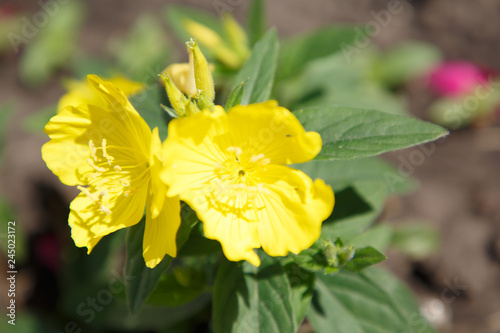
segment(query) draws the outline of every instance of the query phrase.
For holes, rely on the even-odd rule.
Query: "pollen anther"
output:
[[[234,147],[232,146],[227,148],[227,152],[232,153],[234,153],[238,158],[242,153],[242,149],[239,147]]]

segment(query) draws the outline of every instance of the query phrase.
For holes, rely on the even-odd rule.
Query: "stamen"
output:
[[[265,158],[259,161],[261,162],[257,163],[261,166],[265,166],[264,165],[270,164],[270,158]]]
[[[100,210],[107,215],[110,215],[111,213],[111,212],[106,206],[102,205],[101,204]]]
[[[130,181],[124,178],[123,178],[119,180],[120,184],[123,186],[130,186]]]
[[[89,140],[89,144],[90,152],[91,157],[96,161],[98,161],[100,160],[96,155],[97,148],[95,146],[92,140]]]
[[[227,152],[232,153],[234,153],[238,158],[242,153],[242,149],[239,147],[234,147],[232,146],[227,148]]]
[[[122,170],[120,166],[119,165],[115,165],[114,168],[115,171],[121,171]]]
[[[254,163],[264,158],[265,156],[265,155],[261,153],[262,154],[254,155],[250,158],[250,162]]]
[[[87,159],[88,164],[92,167],[97,171],[100,172],[106,172],[107,170],[107,169],[97,166],[92,159]]]
[[[91,194],[89,190],[86,188],[82,186],[77,186],[77,188],[89,198],[94,204],[98,202],[98,199],[94,196],[96,195]]]
[[[111,166],[111,164],[114,159],[113,157],[107,154],[106,147],[106,143],[107,143],[106,139],[103,139],[102,142],[102,149],[103,157],[107,159],[109,165]]]

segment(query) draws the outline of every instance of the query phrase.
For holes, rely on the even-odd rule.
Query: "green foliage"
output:
[[[246,105],[252,103],[267,101],[270,97],[273,85],[277,62],[279,43],[278,45],[277,35],[275,30],[270,30],[264,35],[260,41],[256,43],[248,60],[238,73],[234,81],[236,85],[246,82],[244,91],[239,104]]]
[[[295,114],[307,130],[315,131],[321,134],[323,145],[322,151],[315,159],[326,160],[352,159],[377,155],[386,152],[405,148],[431,141],[436,140],[446,135],[448,131],[436,125],[411,118],[379,111],[337,106],[319,106],[296,111]]]
[[[156,286],[149,296],[147,302],[149,305],[173,307],[185,304],[190,301],[194,300],[198,296],[205,290],[206,278],[203,271],[200,270],[193,267],[184,267],[180,265],[173,268],[171,272],[162,275],[156,285]]]
[[[360,333],[375,332],[379,333],[406,332],[435,332],[420,314],[419,309],[410,292],[395,278],[383,270],[373,268],[361,273],[341,272],[335,275],[318,275],[313,299],[307,316],[315,331],[319,333],[341,332]]]
[[[76,50],[78,32],[83,22],[84,14],[84,7],[82,1],[74,0],[59,6],[56,14],[47,18],[47,23],[39,28],[32,27],[35,29],[39,29],[37,34],[30,40],[22,54],[19,66],[21,79],[27,84],[31,86],[39,86],[48,80],[55,70],[66,66]]]
[[[218,92],[229,93],[225,106],[226,110],[236,105],[268,101],[275,94],[281,105],[296,109],[295,114],[306,130],[319,132],[324,146],[315,160],[292,167],[302,170],[313,179],[320,178],[333,188],[336,202],[333,214],[323,222],[321,238],[307,250],[281,258],[271,258],[258,249],[263,264],[257,268],[246,262],[230,262],[225,259],[219,242],[206,238],[196,215],[186,204],[182,209],[182,223],[177,235],[178,258],[165,257],[153,270],[145,266],[142,248],[145,220],[127,230],[125,267],[122,281],[124,290],[113,295],[117,300],[97,315],[89,330],[101,325],[130,331],[162,329],[171,332],[187,332],[196,330],[196,320],[208,321],[208,313],[213,310],[212,323],[213,332],[296,332],[306,316],[317,332],[433,332],[421,317],[414,299],[401,283],[384,271],[368,267],[387,259],[383,253],[391,244],[401,251],[416,257],[427,255],[437,248],[437,234],[423,227],[394,228],[383,224],[373,225],[383,209],[387,197],[406,193],[416,188],[416,182],[388,163],[374,157],[383,153],[413,146],[441,138],[449,132],[439,126],[402,115],[406,112],[404,99],[394,93],[395,89],[431,66],[439,57],[433,48],[420,44],[406,44],[384,53],[368,48],[349,60],[342,51],[343,45],[352,43],[357,34],[353,27],[335,26],[325,27],[286,41],[281,50],[276,30],[266,30],[265,1],[252,0],[247,21],[248,34],[252,50],[250,56],[237,73],[235,68],[216,69],[227,76],[217,86]],[[163,87],[158,83],[155,75],[165,68],[170,51],[162,26],[151,15],[138,19],[128,35],[114,45],[116,67],[136,79],[148,83],[145,90],[129,99],[151,128],[158,127],[162,141],[167,137],[171,108]],[[66,13],[43,28],[24,54],[21,63],[23,78],[32,84],[43,82],[53,71],[71,60],[77,31],[81,21],[79,2],[73,2]],[[85,251],[75,250],[68,265],[66,290],[77,289],[77,297],[62,302],[69,316],[80,300],[101,290],[113,253],[120,251],[117,240],[106,237],[97,245],[91,261],[84,262]],[[189,39],[185,25],[188,19],[212,29],[229,47],[228,34],[220,19],[203,11],[170,5],[165,12],[168,22],[183,42]],[[73,63],[74,74],[79,77],[91,72],[107,75],[113,72],[107,62],[85,57]],[[48,107],[26,121],[25,127],[32,130],[41,129],[55,111]],[[0,117],[7,115],[8,108],[2,107]],[[127,310],[135,316],[126,316]]]
[[[351,27],[332,26],[319,29],[307,34],[301,35],[285,42],[283,46],[283,52],[281,52],[280,63],[278,74],[278,79],[282,79],[289,78],[298,74],[310,63],[316,59],[322,58],[336,53],[340,51],[344,43],[352,43],[356,35],[356,31]]]
[[[128,35],[120,41],[115,42],[112,52],[117,60],[117,65],[123,72],[128,74],[133,79],[145,82],[153,82],[157,79],[156,76],[165,68],[168,63],[168,59],[172,49],[167,42],[165,31],[154,15],[144,15],[138,18]]]
[[[283,268],[277,260],[267,257],[262,260],[261,266],[257,268],[247,262],[241,264],[225,261],[219,269],[215,283],[213,299],[213,324],[215,332],[293,332],[298,329],[291,298],[291,285]]]
[[[143,239],[145,224],[144,220],[127,230],[127,258],[125,266],[125,279],[130,280],[126,287],[127,304],[132,313],[137,313],[141,308],[151,292],[155,287],[161,276],[171,263],[173,258],[167,255],[164,258],[155,268],[151,269],[145,266],[143,255]],[[181,212],[182,222],[177,234],[176,242],[179,249],[188,238],[191,231],[194,226],[198,221],[193,211],[188,207],[184,205]]]
[[[260,40],[265,33],[267,28],[265,9],[265,0],[253,0],[250,5],[249,14],[247,20],[247,28],[249,37],[250,45],[253,46],[256,42]]]
[[[129,97],[131,103],[149,125],[151,129],[158,127],[160,137],[163,141],[167,137],[168,129],[168,123],[171,117],[161,105],[167,103],[164,88],[158,83],[156,82],[148,86],[144,90],[133,96]]]
[[[398,45],[390,49],[384,54],[380,54],[375,61],[372,72],[372,78],[380,82],[389,88],[396,87],[402,84],[412,78],[426,73],[442,59],[438,49],[428,44],[416,42],[406,42]]]
[[[386,259],[387,257],[372,247],[355,248],[349,244],[345,245],[341,238],[337,238],[334,243],[321,237],[315,244],[294,257],[295,262],[301,267],[312,272],[320,272],[326,274],[335,274],[341,269],[346,269],[355,272],[359,272],[370,266],[378,263]]]
[[[316,275],[313,273],[302,268],[294,262],[291,262],[283,266],[291,287],[291,302],[295,316],[296,327],[299,327],[305,317],[311,302],[313,294]]]
[[[224,105],[225,110],[229,110],[231,108],[236,105],[241,104],[241,100],[244,92],[245,90],[246,81],[244,82],[239,83],[241,84],[236,85],[229,95],[226,102],[225,107]]]
[[[370,228],[364,232],[353,238],[350,242],[353,246],[358,247],[365,247],[369,246],[374,248],[381,252],[386,251],[392,243],[394,232],[393,228],[386,224],[379,224],[381,225],[376,225]]]
[[[440,242],[440,238],[438,232],[433,228],[422,223],[412,223],[406,224],[399,225],[395,230],[393,238],[393,245],[401,252],[417,259],[419,259],[431,255],[439,250]]]
[[[378,52],[369,48],[350,60],[342,52],[336,52],[329,56],[310,61],[305,65],[304,70],[294,77],[283,81],[278,88],[280,102],[292,109],[320,105],[339,105],[362,108],[377,109],[396,114],[406,114],[405,99],[391,91],[381,82],[373,79],[372,73],[378,59]]]

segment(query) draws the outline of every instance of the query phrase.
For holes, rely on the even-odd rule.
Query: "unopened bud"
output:
[[[168,73],[164,73],[159,76],[163,79],[167,94],[169,98],[171,104],[173,108],[179,116],[185,116],[189,113],[191,114],[195,112],[195,110],[199,110],[176,86],[172,81]],[[189,108],[189,110],[186,109]]]
[[[164,70],[163,74],[167,73],[176,87],[180,90],[187,95],[194,95],[197,93],[195,81],[194,76],[194,70],[190,70],[190,64],[186,63],[176,63],[170,65]]]
[[[209,99],[214,100],[215,98],[215,90],[213,78],[208,62],[195,41],[192,38],[191,41],[186,43],[187,45],[190,56],[190,64],[192,59],[193,64],[195,81],[198,93],[203,92]]]
[[[207,95],[203,92],[201,92],[196,98],[196,103],[197,105],[200,110],[207,109],[213,111],[215,105],[213,101],[213,100],[206,96]]]

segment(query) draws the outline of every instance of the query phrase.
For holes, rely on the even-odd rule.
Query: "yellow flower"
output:
[[[156,128],[152,131],[130,103],[124,93],[110,82],[105,82],[95,75],[88,75],[88,82],[92,89],[103,101],[103,105],[82,104],[77,107],[69,106],[50,120],[45,129],[51,140],[42,147],[42,156],[47,165],[64,184],[77,187],[81,192],[70,205],[69,223],[73,240],[78,247],[87,247],[89,253],[102,237],[115,231],[138,223],[144,215],[144,208],[146,205],[146,223],[143,244],[143,255],[147,266],[152,268],[160,262],[165,254],[175,256],[177,251],[175,239],[180,222],[180,203],[178,198],[170,198],[165,196],[167,188],[159,177],[163,162],[161,142]]]
[[[69,80],[64,83],[65,87],[68,92],[60,98],[58,105],[58,113],[62,111],[67,106],[72,106],[76,107],[81,104],[88,104],[105,107],[106,103],[104,101],[91,87],[86,79],[81,80]],[[119,75],[108,80],[110,82],[128,96],[138,93],[144,88],[142,84],[137,82],[131,81]]]
[[[220,241],[226,257],[231,261],[247,260],[255,266],[260,264],[259,256],[252,249],[262,247],[270,256],[285,256],[289,252],[298,253],[312,245],[320,236],[322,222],[332,213],[334,202],[333,190],[321,180],[312,181],[304,172],[282,165],[310,161],[321,151],[321,138],[317,132],[306,132],[295,116],[285,108],[279,107],[274,100],[263,103],[232,107],[227,115],[222,107],[216,106],[213,112],[206,110],[191,116],[172,120],[169,125],[169,135],[163,145],[164,155],[170,156],[160,177],[170,186],[166,194],[170,196],[178,195],[194,209],[203,222],[206,237]]]

